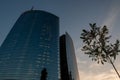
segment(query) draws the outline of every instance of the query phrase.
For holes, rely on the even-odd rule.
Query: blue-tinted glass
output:
[[[59,21],[58,17],[52,14],[43,11],[31,10],[33,11],[28,11],[22,14],[15,24],[12,29],[8,35],[0,48],[0,80],[40,80],[41,72],[45,67],[47,70],[48,75],[47,76],[47,80],[58,80],[58,61],[59,43]]]
[[[72,39],[69,35],[67,32],[65,36],[66,36],[66,42],[65,40],[66,44],[66,51],[67,59],[68,67],[68,71],[69,75],[72,75],[70,77],[74,80],[79,80],[79,75],[77,65],[75,53],[74,47]]]

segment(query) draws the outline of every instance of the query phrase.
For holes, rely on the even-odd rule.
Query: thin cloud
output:
[[[81,79],[84,80],[117,80],[118,78],[116,74],[112,72],[108,71],[101,73],[97,74],[92,72],[90,73],[86,73],[83,71],[78,71],[81,73],[79,74]]]
[[[99,64],[95,63],[97,62],[92,62],[91,59],[87,58],[89,57],[84,55],[86,54],[82,54],[84,53],[80,50],[82,48],[80,47],[76,49],[76,54],[78,65],[80,78],[83,80],[117,80],[118,78],[118,77],[113,68],[111,64],[107,63],[103,64],[105,65]],[[118,58],[115,62],[115,65],[119,72],[120,72],[119,69],[120,71],[120,65],[117,63],[119,63],[119,59]]]
[[[110,29],[111,31],[113,29],[115,22],[116,21],[118,16],[119,16],[120,12],[120,8],[119,8],[118,4],[114,4],[116,3],[112,4],[110,11],[109,10],[108,15],[105,19],[102,25],[103,27],[103,25],[107,25]]]
[[[104,65],[93,62],[90,66],[91,69],[100,68]]]

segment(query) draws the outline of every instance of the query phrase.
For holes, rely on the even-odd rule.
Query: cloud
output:
[[[91,69],[98,68],[100,68],[104,65],[93,62],[90,66]]]
[[[84,55],[82,51],[81,50],[82,47],[80,47],[75,50],[76,52],[77,63],[80,64],[86,64],[87,63],[85,59],[84,61]]]
[[[101,73],[95,74],[97,73],[90,72],[92,73],[86,73],[83,71],[78,71],[80,72],[79,76],[80,74],[80,79],[85,80],[117,80],[118,78],[118,76],[113,72],[106,71],[105,73],[105,71]]]
[[[80,47],[79,46],[76,50],[76,55],[78,64],[78,68],[80,77],[80,80],[115,80],[119,79],[111,64],[109,63],[105,63],[104,65],[100,64],[96,64],[98,63],[93,61],[89,58],[88,57],[88,56],[84,54],[83,53],[80,49],[82,48]],[[115,65],[119,72],[120,68],[119,59],[117,59],[114,64],[115,64]]]
[[[86,64],[88,62],[86,61],[80,61],[79,59],[78,63],[81,64]]]
[[[120,9],[118,5],[120,4],[113,3],[111,7],[109,13],[108,11],[108,15],[105,19],[102,25],[102,26],[105,25],[109,27],[111,31],[113,29],[115,22],[116,21],[118,16],[119,16],[120,12]]]
[[[81,48],[83,47],[79,46],[78,46],[75,51],[76,51],[76,55],[77,59],[78,67],[80,78],[80,80],[118,80],[119,79],[111,64],[109,63],[105,63],[104,65],[100,64],[97,64],[97,62],[92,61],[91,58],[88,57],[88,55],[84,54],[82,50],[81,52]],[[118,57],[114,63],[116,67],[118,70],[119,73],[120,71],[120,63],[119,65],[120,57],[119,59],[120,55],[118,55]]]

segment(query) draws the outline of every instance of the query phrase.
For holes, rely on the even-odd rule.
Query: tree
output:
[[[44,68],[43,69],[41,72],[41,76],[40,80],[47,80],[47,73],[48,75],[47,70],[48,69]]]
[[[83,50],[85,54],[89,55],[89,57],[91,57],[93,61],[97,61],[98,65],[99,63],[104,64],[105,62],[109,62],[111,65],[112,63],[112,65],[118,76],[120,79],[120,75],[117,70],[114,64],[113,63],[116,58],[116,57],[118,54],[119,51],[120,53],[119,47],[120,43],[119,40],[115,40],[117,41],[113,44],[109,42],[111,41],[109,40],[111,37],[111,35],[109,35],[109,31],[107,27],[108,26],[98,27],[97,28],[96,23],[92,24],[88,24],[90,25],[90,30],[85,30],[84,28],[82,34],[81,32],[81,37],[79,37],[83,40],[84,46],[82,48],[82,52]]]

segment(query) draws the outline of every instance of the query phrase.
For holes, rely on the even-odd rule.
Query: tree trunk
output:
[[[110,61],[110,62],[112,65],[119,78],[120,78],[120,75],[115,66],[110,57],[108,57]]]

